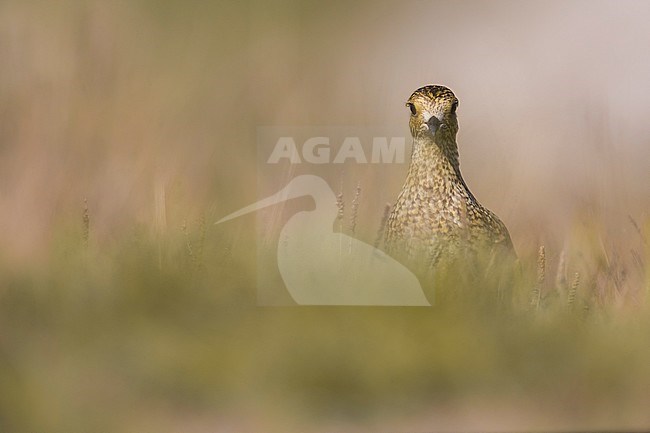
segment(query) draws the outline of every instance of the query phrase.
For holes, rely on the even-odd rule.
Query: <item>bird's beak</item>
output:
[[[438,129],[443,125],[442,121],[436,116],[432,114],[425,122],[429,130],[430,130],[431,134],[435,134]]]

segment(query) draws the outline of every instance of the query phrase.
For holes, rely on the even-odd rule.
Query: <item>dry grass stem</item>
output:
[[[576,272],[573,279],[572,283],[570,287],[567,299],[567,304],[570,309],[573,308],[573,307],[575,300],[578,287],[580,283],[580,273]]]
[[[533,289],[532,296],[531,304],[536,308],[540,307],[541,300],[541,296],[545,280],[546,264],[545,248],[543,245],[539,247],[537,259],[537,280],[535,285]]]

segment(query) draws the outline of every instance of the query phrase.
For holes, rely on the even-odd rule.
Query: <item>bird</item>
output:
[[[315,175],[300,175],[291,179],[287,185],[276,193],[220,219],[214,224],[219,224],[254,211],[295,198],[309,196],[315,203],[315,209],[297,212],[285,224],[281,230],[277,250],[278,269],[288,291],[298,305],[431,306],[427,299],[416,276],[406,267],[379,249],[345,234],[334,232],[333,225],[338,213],[335,194],[324,179]]]
[[[409,126],[413,141],[410,163],[405,181],[388,217],[385,232],[385,250],[422,273],[444,268],[444,264],[484,254],[491,256],[516,256],[510,235],[505,225],[496,214],[480,204],[467,185],[461,173],[458,148],[456,138],[459,129],[457,115],[459,102],[453,91],[443,85],[427,85],[414,91],[405,103],[410,112]]]

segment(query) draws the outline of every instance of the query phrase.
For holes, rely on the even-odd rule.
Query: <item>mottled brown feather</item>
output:
[[[433,266],[445,258],[456,258],[469,252],[490,252],[502,250],[514,255],[514,250],[507,228],[497,216],[479,203],[469,189],[461,175],[456,137],[458,130],[456,111],[458,100],[450,89],[437,85],[429,85],[416,90],[406,103],[412,112],[409,123],[413,141],[411,160],[405,182],[388,219],[386,227],[386,246],[389,253]]]

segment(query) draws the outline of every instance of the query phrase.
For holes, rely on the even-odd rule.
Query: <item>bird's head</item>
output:
[[[458,100],[450,89],[446,87],[438,85],[428,85],[418,89],[411,95],[406,103],[407,108],[410,110],[410,119],[409,124],[411,132],[414,138],[429,138],[436,142],[440,140],[445,141],[450,139],[454,141],[458,128],[456,113],[458,104]]]

